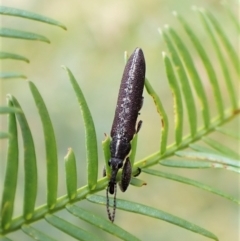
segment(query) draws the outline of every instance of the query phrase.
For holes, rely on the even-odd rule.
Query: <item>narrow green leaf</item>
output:
[[[180,90],[178,85],[177,82],[171,62],[168,56],[163,52],[163,57],[165,65],[165,68],[169,84],[172,91],[173,98],[174,102],[174,106],[175,126],[175,136],[176,144],[178,145],[180,144],[182,140],[183,122],[183,111],[182,100]]]
[[[224,119],[224,109],[222,97],[220,91],[220,90],[215,71],[207,54],[202,45],[198,39],[198,38],[192,30],[188,23],[187,23],[183,17],[175,12],[175,14],[174,14],[178,19],[187,33],[198,53],[205,67],[210,83],[212,87],[218,111],[219,116],[220,114],[220,119]]]
[[[160,160],[159,163],[160,164],[164,166],[178,168],[202,169],[203,168],[212,168],[213,166],[213,164],[209,162],[200,161],[190,160],[192,161],[187,160],[183,160],[167,159],[162,159],[164,160]]]
[[[129,157],[132,168],[133,167],[135,159],[135,157],[137,149],[138,133],[136,133],[133,137],[132,141],[131,142],[131,151]]]
[[[21,111],[17,108],[10,106],[0,106],[0,114],[16,113],[20,113]]]
[[[129,55],[127,51],[124,51],[124,61],[125,65],[126,65],[129,58]]]
[[[197,152],[179,151],[178,151],[174,153],[178,156],[190,158],[196,159],[200,159],[207,160],[211,162],[218,162],[223,164],[228,165],[235,167],[240,168],[240,164],[239,160],[236,160],[219,155],[215,154],[203,153]]]
[[[69,199],[72,200],[76,197],[77,191],[77,172],[76,161],[74,153],[72,149],[70,148],[69,147],[68,152],[64,159],[65,161],[66,180],[66,183],[68,195]]]
[[[21,229],[22,229],[24,233],[25,233],[29,236],[36,240],[43,241],[56,241],[56,239],[54,239],[42,232],[28,225],[22,225]]]
[[[146,181],[144,181],[138,178],[134,177],[132,177],[130,183],[132,185],[136,187],[141,187],[147,185]]]
[[[224,56],[218,43],[211,29],[207,20],[207,18],[203,10],[198,9],[198,12],[202,21],[203,24],[212,42],[212,45],[217,55],[217,59],[219,60],[221,68],[225,81],[228,93],[229,93],[229,97],[231,101],[232,107],[233,109],[237,109],[237,99],[234,87],[232,82],[232,78],[229,72],[228,67],[227,61],[226,61]]]
[[[48,206],[51,210],[54,206],[56,202],[57,196],[58,174],[58,167],[57,150],[55,136],[52,123],[44,101],[35,85],[30,81],[29,82],[29,86],[32,94],[41,119],[41,121],[43,128],[45,145],[46,153],[47,178],[47,200]]]
[[[196,110],[195,103],[191,89],[190,84],[190,82],[179,55],[176,50],[172,42],[164,30],[163,32],[159,29],[160,34],[162,35],[165,42],[166,43],[170,53],[172,61],[173,61],[175,66],[175,70],[178,75],[180,84],[181,84],[181,88],[186,105],[188,116],[190,128],[191,136],[194,137],[196,133],[197,129],[197,114]]]
[[[161,130],[161,138],[160,151],[162,155],[166,150],[167,144],[168,131],[169,127],[168,118],[163,106],[159,97],[152,87],[150,83],[146,78],[145,81],[145,87],[148,93],[153,99],[156,106],[158,112],[161,118],[162,129]]]
[[[77,240],[86,241],[91,241],[96,240],[103,241],[100,238],[70,223],[54,215],[47,214],[45,217],[46,221],[53,225],[54,226],[58,229],[71,236],[77,239]]]
[[[1,132],[0,133],[0,139],[12,138],[11,137],[11,135],[9,133]]]
[[[139,203],[127,201],[118,198],[117,203],[117,208],[122,210],[136,213],[140,214],[165,221],[181,227],[191,231],[215,240],[219,240],[218,239],[215,235],[208,231],[196,225],[185,220],[165,212]],[[87,200],[88,200],[95,203],[106,205],[106,198],[98,195],[90,195],[92,196],[87,196]],[[112,198],[110,198],[110,204],[112,207]]]
[[[14,29],[4,28],[0,28],[0,36],[3,37],[13,38],[29,40],[35,40],[42,41],[48,43],[50,43],[50,41],[45,37],[41,35],[36,34],[31,32],[27,32]]]
[[[85,130],[87,156],[88,174],[88,185],[90,189],[91,190],[95,189],[97,181],[98,167],[98,158],[97,145],[97,141],[94,123],[91,114],[84,96],[76,80],[70,70],[66,67],[63,68],[68,72],[69,78],[73,87],[78,100],[79,105],[81,110],[84,122]]]
[[[222,144],[219,142],[207,137],[203,137],[202,140],[207,144],[216,150],[220,153],[227,157],[229,157],[235,159],[240,159],[240,157],[239,153],[236,152],[226,146],[227,145]]]
[[[4,182],[2,198],[0,218],[1,220],[2,229],[5,230],[9,228],[12,218],[13,213],[15,196],[16,192],[17,185],[18,169],[18,163],[19,161],[18,156],[19,152],[18,147],[18,136],[16,120],[15,115],[14,113],[10,113],[8,117],[8,131],[12,138],[9,138],[8,141],[7,162]],[[8,106],[13,109],[12,105],[13,106],[12,102],[8,100]]]
[[[24,61],[28,63],[30,62],[28,59],[23,56],[11,53],[5,52],[0,52],[0,59],[11,59]]]
[[[225,129],[221,127],[218,127],[215,129],[223,134],[227,135],[227,136],[231,137],[240,141],[240,132],[238,131],[232,131],[228,129]]]
[[[188,168],[193,169],[212,168],[220,168],[228,170],[238,172],[236,173],[240,173],[240,169],[235,168],[230,166],[226,166],[223,164],[209,162],[205,161],[187,160],[179,160],[170,159],[166,159],[159,161],[160,162],[158,163],[164,166],[179,168]]]
[[[37,172],[36,157],[34,144],[31,132],[25,116],[16,98],[9,94],[9,98],[12,102],[14,106],[15,107],[21,109],[22,113],[16,113],[17,118],[22,132],[23,143],[24,147],[24,163],[25,177],[24,190],[23,211],[23,215],[26,220],[27,220],[31,219],[34,211],[35,204],[37,192]]]
[[[232,196],[223,192],[222,191],[194,180],[180,176],[174,174],[162,172],[157,170],[153,170],[148,168],[144,169],[142,169],[143,172],[152,175],[156,176],[161,177],[179,182],[197,187],[204,190],[208,191],[212,193],[220,196],[230,200],[238,204],[240,204],[240,200],[239,200]]]
[[[110,154],[110,141],[111,141],[109,136],[106,134],[105,133],[105,138],[102,142],[102,146],[105,159],[105,168],[104,166],[106,173],[106,174],[110,179],[111,173],[111,169],[108,163],[109,163],[110,157],[111,157]]]
[[[196,144],[190,144],[189,147],[193,150],[200,152],[208,153],[213,154],[220,154],[217,150],[211,149],[207,147]]]
[[[93,213],[79,207],[71,205],[67,205],[67,210],[74,215],[83,220],[99,228],[104,230],[109,233],[123,240],[135,241],[139,240],[138,238],[129,233],[123,229],[105,219],[101,218],[101,217],[96,215]]]
[[[239,33],[240,31],[239,16],[235,16],[231,10],[227,2],[225,1],[223,2],[221,2],[224,6],[227,11],[228,14],[231,20],[235,26]]]
[[[175,30],[168,26],[165,27],[165,28],[167,32],[168,32],[170,37],[175,44],[183,61],[188,74],[193,84],[193,86],[199,99],[201,105],[201,109],[203,117],[203,119],[205,127],[208,127],[210,123],[210,117],[208,103],[202,82],[195,67],[194,62],[187,48],[178,35]]]
[[[233,47],[231,43],[227,37],[221,26],[216,19],[211,13],[211,12],[205,10],[205,13],[207,17],[211,23],[218,35],[220,39],[226,50],[226,52],[229,56],[229,58],[237,73],[239,74],[240,70],[239,69],[239,64],[238,51],[236,51]]]
[[[0,14],[5,15],[13,16],[18,17],[25,18],[42,22],[53,25],[58,26],[66,30],[66,27],[62,24],[59,22],[55,20],[38,14],[31,12],[19,9],[3,6],[1,6],[0,9]]]
[[[28,78],[24,75],[20,73],[8,72],[0,72],[0,79],[8,79],[17,78],[21,78],[25,79]]]
[[[1,236],[0,234],[0,241],[12,241],[12,240],[4,236]]]

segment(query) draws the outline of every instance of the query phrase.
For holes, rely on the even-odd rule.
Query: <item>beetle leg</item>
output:
[[[137,173],[133,176],[135,177],[139,176],[141,172],[141,168],[138,167],[137,169]]]
[[[127,157],[123,167],[122,176],[120,182],[119,181],[119,186],[122,192],[125,192],[127,189],[129,185],[131,178],[132,173],[132,169],[130,161],[128,157]]]
[[[142,125],[142,121],[140,120],[137,125],[136,132],[137,134],[140,130]]]

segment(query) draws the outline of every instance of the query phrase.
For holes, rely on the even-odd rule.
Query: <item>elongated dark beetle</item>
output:
[[[145,74],[145,61],[143,51],[137,47],[128,60],[124,70],[121,82],[115,114],[111,131],[111,138],[110,149],[111,157],[109,161],[109,165],[111,168],[111,178],[110,178],[107,190],[107,210],[109,219],[113,222],[115,217],[116,203],[116,192],[117,190],[116,181],[118,170],[123,167],[122,175],[119,184],[121,191],[125,192],[129,185],[132,173],[132,169],[128,155],[131,149],[131,145],[130,143],[135,133],[139,132],[142,122],[143,121],[139,121],[136,129],[136,121],[143,103],[143,99],[142,95],[144,86]],[[109,207],[109,201],[108,192],[115,195],[114,196],[113,212],[111,214]]]

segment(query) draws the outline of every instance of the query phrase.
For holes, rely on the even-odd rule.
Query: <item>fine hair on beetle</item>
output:
[[[108,163],[111,169],[111,175],[106,192],[106,196],[107,202],[106,206],[109,220],[114,223],[116,209],[117,177],[118,170],[122,167],[122,175],[119,182],[119,187],[122,192],[126,191],[130,182],[132,174],[132,167],[128,156],[131,149],[131,145],[130,143],[134,136],[140,129],[142,121],[137,122],[137,118],[140,110],[143,104],[143,96],[142,98],[145,76],[145,60],[143,52],[140,48],[136,48],[127,61],[123,74],[119,91],[116,109],[111,131],[110,153],[111,157]],[[111,214],[109,204],[109,193],[114,195],[113,198],[113,210]]]

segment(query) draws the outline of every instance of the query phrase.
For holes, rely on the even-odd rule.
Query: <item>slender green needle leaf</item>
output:
[[[216,130],[222,133],[223,134],[224,134],[235,139],[240,140],[240,132],[238,131],[232,131],[228,129],[225,129],[221,127],[217,127]]]
[[[213,163],[205,161],[187,160],[180,160],[167,159],[159,161],[159,165],[160,164],[164,166],[180,168],[190,168],[194,169],[211,168],[220,168],[240,173],[240,169],[234,167],[228,166],[223,165],[225,164]]]
[[[0,9],[0,14],[5,15],[13,16],[18,17],[25,18],[42,22],[53,25],[58,26],[66,30],[66,27],[62,24],[59,22],[55,20],[38,14],[19,9],[7,7],[5,6],[1,6]]]
[[[145,185],[147,185],[146,181],[144,181],[140,179],[133,177],[132,176],[130,183],[132,185],[136,187],[141,187]]]
[[[58,174],[58,167],[57,150],[55,136],[53,128],[50,117],[45,104],[38,90],[34,84],[30,81],[29,82],[29,86],[39,113],[43,127],[45,144],[46,154],[47,176],[47,200],[48,206],[51,210],[54,206],[56,202],[57,196]]]
[[[189,147],[193,150],[200,152],[208,153],[213,154],[218,154],[218,155],[220,154],[217,150],[211,149],[207,147],[196,144],[190,144]]]
[[[187,109],[189,122],[191,135],[192,137],[195,136],[197,129],[197,116],[195,104],[188,77],[181,60],[179,55],[176,50],[172,42],[164,30],[163,32],[159,29],[160,34],[163,36],[164,40],[166,43],[170,53],[172,61],[173,61],[175,66],[175,70],[178,75],[180,84],[181,84],[181,88],[186,105]]]
[[[239,33],[240,31],[239,16],[235,16],[231,10],[229,6],[225,0],[223,3],[222,1],[222,3],[227,11],[227,14],[228,12],[230,18],[238,31]]]
[[[208,191],[212,193],[220,196],[230,200],[238,204],[240,204],[240,200],[239,200],[232,196],[225,193],[220,190],[214,188],[210,186],[204,184],[200,182],[187,178],[177,175],[169,173],[162,172],[157,170],[154,170],[146,168],[147,169],[142,169],[143,172],[152,175],[156,176],[161,177],[179,182],[197,187],[204,190]]]
[[[187,160],[183,160],[167,159],[162,159],[164,160],[159,161],[159,165],[160,164],[164,166],[179,168],[201,169],[204,168],[212,168],[213,166],[213,164],[209,162],[200,161],[196,161],[192,160],[191,161]]]
[[[2,139],[11,138],[11,134],[3,132],[0,132],[0,139]]]
[[[240,164],[239,160],[236,160],[225,157],[220,155],[214,154],[205,153],[195,152],[182,151],[178,151],[174,153],[178,156],[190,158],[196,159],[200,159],[207,160],[211,162],[216,162],[235,167],[240,168]]]
[[[211,13],[211,12],[205,10],[205,14],[213,26],[219,37],[226,50],[226,52],[229,56],[229,58],[233,65],[236,70],[236,71],[239,75],[240,70],[239,65],[238,51],[236,51],[227,37],[221,26],[216,19]]]
[[[69,147],[68,152],[64,159],[65,161],[66,180],[67,190],[69,199],[72,200],[76,197],[77,191],[77,172],[76,161],[74,153],[72,149],[70,148]]]
[[[16,113],[20,113],[21,112],[20,109],[10,106],[0,106],[0,114]]]
[[[54,215],[50,215],[48,213],[45,217],[46,221],[48,222],[54,226],[58,229],[64,232],[77,239],[78,240],[87,241],[91,241],[96,240],[103,241],[100,238],[70,223]]]
[[[145,216],[147,216],[165,221],[181,227],[204,236],[211,238],[215,240],[219,240],[218,239],[215,235],[208,231],[196,225],[185,220],[165,212],[139,203],[127,201],[118,198],[116,207],[119,209],[144,215]],[[87,196],[87,200],[88,200],[95,203],[106,205],[106,198],[98,195],[90,195],[92,196]],[[110,204],[112,207],[112,198],[110,198]]]
[[[126,65],[129,58],[129,55],[127,51],[124,51],[124,59],[125,65]]]
[[[5,28],[1,28],[0,31],[0,36],[3,37],[13,38],[29,40],[33,40],[42,41],[48,43],[50,43],[50,41],[45,37],[41,35],[36,34],[31,32],[27,32],[14,29]]]
[[[187,48],[178,35],[171,27],[167,26],[165,28],[168,33],[169,33],[170,37],[175,44],[183,61],[188,74],[189,74],[191,80],[193,84],[195,90],[200,102],[201,106],[204,123],[205,127],[208,127],[210,123],[210,117],[208,103],[202,82],[195,67],[194,62]]]
[[[168,131],[169,127],[168,118],[163,106],[159,97],[152,87],[150,83],[146,78],[145,81],[145,87],[148,93],[153,99],[157,109],[158,113],[160,114],[162,126],[161,133],[161,142],[160,151],[162,155],[166,150],[167,144]]]
[[[37,174],[36,157],[34,144],[31,132],[25,116],[23,112],[21,113],[16,113],[17,118],[22,132],[23,143],[24,147],[24,165],[25,175],[24,192],[23,211],[23,215],[26,220],[27,220],[31,219],[34,211],[35,204],[37,192]],[[9,95],[9,98],[15,107],[20,109],[22,110],[18,102],[15,97]]]
[[[109,136],[106,134],[105,133],[105,138],[102,142],[102,146],[105,159],[105,168],[104,166],[106,174],[110,179],[111,173],[111,169],[108,163],[109,163],[110,157],[111,157],[110,154],[110,141],[111,141]]]
[[[184,18],[175,12],[174,14],[180,21],[180,22],[187,33],[202,60],[209,78],[210,83],[212,87],[219,115],[220,115],[220,119],[224,119],[224,109],[222,97],[220,91],[219,85],[218,83],[216,74],[209,58],[207,54],[202,45],[198,39],[198,38],[187,23]]]
[[[219,60],[221,68],[225,81],[228,93],[229,93],[229,98],[230,98],[233,109],[237,109],[237,99],[234,87],[232,82],[232,78],[229,72],[228,67],[227,61],[225,61],[225,59],[220,47],[213,33],[207,20],[207,18],[204,13],[204,11],[199,9],[198,11],[200,15],[202,22],[212,42],[212,45],[215,50],[215,51],[217,54],[217,59]]]
[[[31,237],[35,240],[44,241],[55,241],[57,240],[50,237],[44,233],[28,225],[23,225],[21,228],[25,234],[26,234]]]
[[[0,235],[0,241],[12,241],[12,240],[6,237]]]
[[[174,72],[171,62],[168,56],[163,52],[163,57],[165,65],[165,69],[167,74],[169,84],[172,91],[174,102],[174,106],[175,126],[175,136],[176,144],[178,145],[180,144],[182,140],[183,122],[183,109],[181,95],[180,91]]]
[[[104,230],[109,233],[123,240],[135,241],[140,240],[134,236],[123,229],[105,219],[104,219],[99,216],[97,216],[93,213],[85,210],[79,207],[71,205],[67,205],[67,210],[74,215],[87,222],[99,228]]]
[[[76,80],[70,70],[66,67],[63,68],[68,72],[69,78],[73,87],[78,100],[79,105],[81,110],[84,122],[86,137],[87,162],[88,168],[88,185],[90,189],[91,190],[95,189],[97,181],[98,167],[98,158],[97,145],[97,141],[94,123],[91,114],[84,96]]]
[[[221,144],[221,143],[210,138],[204,137],[201,139],[207,144],[218,151],[225,156],[235,159],[240,159],[240,157],[239,153],[236,152],[226,146],[227,145]]]
[[[8,131],[12,138],[9,138],[8,143],[7,163],[4,182],[2,199],[1,210],[1,221],[2,229],[6,230],[7,229],[9,228],[13,213],[14,203],[17,185],[18,169],[18,163],[19,161],[18,156],[19,152],[18,147],[18,136],[16,120],[15,115],[16,114],[12,113],[10,115],[9,113],[8,124]],[[10,108],[14,108],[11,106],[13,106],[12,102],[8,100],[8,104]]]
[[[30,62],[28,59],[23,56],[11,53],[5,52],[0,52],[0,59],[11,59],[24,61],[28,63]]]
[[[21,78],[25,79],[28,78],[24,75],[20,73],[8,72],[0,72],[0,79],[8,79],[17,78]]]
[[[129,157],[132,168],[133,167],[135,159],[135,157],[137,149],[138,133],[136,133],[133,138],[131,142],[131,151]]]

